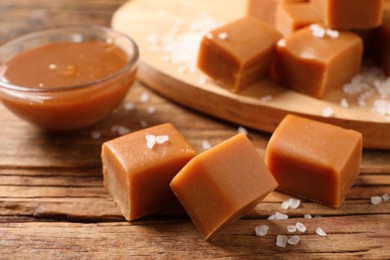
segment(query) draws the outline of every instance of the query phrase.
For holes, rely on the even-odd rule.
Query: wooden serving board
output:
[[[364,147],[371,148],[390,149],[390,122],[385,116],[373,111],[371,102],[379,97],[375,95],[367,101],[367,107],[358,106],[356,97],[344,93],[340,90],[336,90],[323,100],[313,98],[279,86],[272,82],[267,80],[259,82],[236,94],[218,86],[211,81],[204,82],[204,75],[199,71],[194,71],[188,66],[188,62],[196,57],[197,40],[188,44],[189,37],[183,37],[182,42],[187,41],[186,45],[173,47],[181,36],[190,36],[194,38],[199,35],[206,21],[210,22],[223,23],[245,15],[246,1],[240,0],[232,0],[228,1],[218,0],[209,1],[205,0],[133,0],[128,2],[116,11],[112,19],[112,27],[131,36],[138,44],[141,50],[142,61],[140,65],[139,79],[153,90],[170,99],[183,105],[210,115],[251,128],[272,133],[276,127],[286,114],[292,113],[331,123],[360,131],[364,137]],[[330,107],[335,112],[333,117],[324,117],[322,113],[324,109]],[[340,102],[343,97],[350,103],[348,108],[341,107]],[[163,48],[177,48],[175,56]],[[263,100],[268,96],[272,96],[272,100]],[[183,58],[185,66],[178,61]],[[167,40],[171,40],[171,44],[163,43]],[[189,52],[183,51],[183,46],[187,48]]]

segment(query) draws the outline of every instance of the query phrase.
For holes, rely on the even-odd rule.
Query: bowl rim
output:
[[[2,80],[0,76],[0,88],[13,91],[31,93],[45,93],[60,92],[84,89],[90,87],[98,86],[99,84],[107,81],[118,76],[126,71],[136,69],[137,64],[139,61],[140,52],[137,44],[134,39],[127,35],[121,32],[117,31],[105,26],[97,25],[65,25],[51,28],[43,29],[31,32],[26,33],[8,40],[0,44],[0,49],[16,41],[19,41],[38,36],[43,34],[47,34],[60,33],[61,31],[68,30],[83,31],[87,30],[89,32],[94,31],[107,32],[115,34],[127,40],[131,45],[133,53],[126,65],[117,71],[103,78],[81,84],[64,86],[58,87],[42,88],[19,86]],[[2,64],[0,64],[1,69]]]

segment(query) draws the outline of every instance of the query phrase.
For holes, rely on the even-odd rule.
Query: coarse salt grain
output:
[[[287,228],[288,232],[296,232],[297,231],[297,227],[294,225],[288,225]]]
[[[124,135],[129,133],[130,131],[131,130],[123,126],[122,126],[117,129],[117,133],[120,135]]]
[[[269,227],[266,225],[260,225],[262,226],[258,226],[255,228],[255,232],[256,236],[264,236],[268,233]]]
[[[217,37],[219,38],[217,39],[223,40],[227,40],[228,38],[228,34],[225,32],[221,32],[219,33],[218,33]]]
[[[309,214],[304,214],[304,218],[309,219],[313,217]]]
[[[169,136],[167,135],[158,135],[160,136],[156,136],[156,143],[158,144],[162,144],[169,141]]]
[[[91,134],[91,138],[95,140],[102,138],[101,137],[101,133],[98,131],[92,131]]]
[[[152,106],[149,106],[147,109],[147,110],[149,114],[153,114],[156,113],[156,107]]]
[[[299,222],[297,222],[295,226],[296,226],[297,230],[301,232],[306,232],[307,228],[306,227],[303,223]]]
[[[241,126],[240,127],[239,126],[237,130],[239,134],[240,133],[247,135],[248,133],[247,129]]]
[[[300,239],[301,238],[297,235],[293,235],[295,236],[291,236],[288,240],[287,243],[293,245],[297,245],[299,243]]]
[[[383,194],[382,197],[383,202],[384,201],[388,201],[390,198],[389,194]]]
[[[57,68],[57,65],[55,64],[50,64],[49,67],[49,69],[53,70]]]
[[[329,36],[329,37],[334,39],[339,37],[339,32],[337,30],[327,29],[326,30],[326,35]]]
[[[322,112],[322,116],[327,118],[332,117],[333,117],[335,113],[333,109],[331,107],[327,107],[323,109]]]
[[[144,103],[148,102],[150,100],[150,96],[149,93],[145,92],[143,92],[140,96],[139,100]]]
[[[326,237],[327,236],[326,232],[322,229],[323,228],[317,227],[316,232],[316,234],[322,237]]]
[[[126,111],[130,111],[134,109],[135,108],[135,104],[133,102],[127,101],[124,103],[124,108]]]
[[[156,143],[156,136],[150,134],[146,134],[148,135],[145,135],[146,140],[146,144],[147,148],[152,149],[153,149],[153,148]]]
[[[324,37],[326,33],[325,29],[320,26],[316,24],[312,24],[311,26],[310,24],[310,28],[312,32],[313,37],[318,38],[322,38]]]
[[[286,235],[277,235],[276,240],[276,246],[281,247],[286,247],[287,241],[288,240]]]
[[[288,215],[281,213],[277,212],[275,213],[269,217],[269,219],[272,218],[270,219],[283,220],[288,219]]]
[[[281,207],[281,208],[286,209],[288,209],[290,206],[290,200],[286,200],[282,202]]]
[[[202,143],[202,146],[203,150],[207,150],[211,148],[211,144],[206,140],[205,139]]]
[[[289,199],[290,203],[290,208],[293,209],[297,209],[300,205],[301,201],[297,199],[291,199],[293,198]]]
[[[349,108],[349,104],[347,100],[348,99],[342,98],[340,102],[340,106],[343,108]]]
[[[380,204],[381,202],[382,204],[382,197],[380,196],[372,196],[370,202],[371,200],[371,204],[376,205]]]

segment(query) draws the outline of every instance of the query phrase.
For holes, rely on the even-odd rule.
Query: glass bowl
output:
[[[102,26],[69,26],[29,33],[13,39],[0,46],[0,99],[6,107],[22,119],[46,129],[57,130],[75,129],[85,127],[100,121],[108,115],[122,102],[136,78],[139,56],[138,46],[130,37]],[[71,84],[57,85],[46,87],[42,84],[35,87],[17,84],[5,76],[7,71],[11,66],[9,61],[16,60],[24,54],[35,49],[55,44],[96,43],[109,45],[124,54],[125,59],[121,67],[104,77]],[[25,80],[25,74],[28,69],[19,71],[15,79]],[[71,73],[80,74],[71,66],[67,66]],[[40,57],[30,59],[34,64],[40,62]],[[49,70],[47,74],[39,72],[41,78],[51,75]],[[56,69],[56,64],[49,64],[50,69]]]

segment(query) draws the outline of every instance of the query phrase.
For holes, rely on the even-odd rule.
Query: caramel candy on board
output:
[[[319,25],[315,24],[300,30],[277,42],[277,49],[275,59],[275,73],[277,81],[283,85],[312,96],[319,98],[323,98],[330,90],[339,88],[350,80],[353,76],[359,72],[361,65],[363,46],[361,38],[354,33],[346,31],[335,31],[326,29]]]
[[[198,67],[206,74],[223,86],[230,89],[234,92],[266,76],[269,72],[271,62],[274,56],[276,42],[283,36],[278,31],[265,23],[252,17],[248,16],[231,22],[213,30],[202,39],[198,56]]]
[[[302,28],[307,26],[313,23],[319,23],[321,20],[317,13],[311,4],[307,2],[298,2],[292,3],[278,5],[276,12],[275,24],[275,28],[279,30],[284,36],[288,36],[295,31]]]
[[[282,121],[273,134],[267,146],[265,161],[270,170],[279,184],[279,190],[335,208],[340,207],[355,179],[359,174],[359,170],[362,153],[362,134],[353,130],[349,130],[336,126],[292,115],[288,115]]]
[[[384,6],[383,21],[381,26],[374,30],[374,34],[372,44],[373,45],[372,50],[374,60],[377,65],[384,70],[384,72],[390,77],[390,1],[386,1]]]
[[[247,15],[252,16],[265,22],[272,26],[276,25],[275,24],[275,18],[277,6],[281,4],[288,3],[303,2],[307,2],[307,0],[247,0]]]
[[[383,0],[311,0],[311,1],[321,17],[325,25],[331,28],[338,29],[364,29],[376,27],[380,25],[382,20],[382,14]]]
[[[182,204],[198,229],[204,238],[207,239],[217,231],[239,218],[253,208],[278,186],[276,181],[265,165],[263,160],[248,138],[243,134],[239,134],[194,157],[175,177],[170,184],[171,188]]]
[[[173,205],[178,202],[170,189],[169,184],[173,178],[190,159],[194,157],[197,153],[194,149],[178,131],[171,124],[167,123],[134,132],[117,138],[104,143],[102,147],[102,154],[104,185],[119,207],[121,212],[128,221],[133,220]]]

